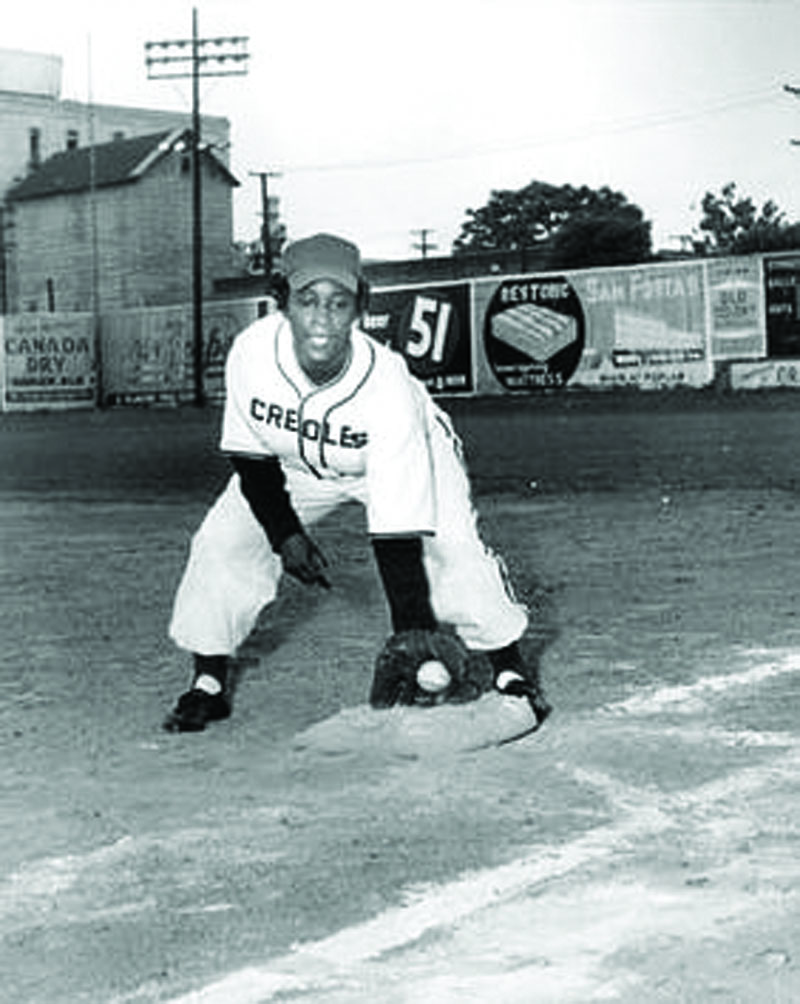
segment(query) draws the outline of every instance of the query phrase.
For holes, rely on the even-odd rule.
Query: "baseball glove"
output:
[[[374,708],[387,708],[399,704],[403,705],[469,701],[478,697],[485,687],[473,667],[470,653],[455,632],[441,628],[433,631],[417,629],[396,633],[386,641],[376,660],[369,701]],[[417,682],[417,672],[422,664],[429,661],[439,661],[446,667],[450,676],[450,682],[445,689],[434,697],[422,689]]]

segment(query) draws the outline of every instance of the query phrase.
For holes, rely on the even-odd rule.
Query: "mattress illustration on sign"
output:
[[[578,336],[578,331],[576,319],[548,308],[531,304],[522,304],[494,316],[491,321],[491,331],[494,338],[519,351],[538,362],[546,362],[576,340]]]

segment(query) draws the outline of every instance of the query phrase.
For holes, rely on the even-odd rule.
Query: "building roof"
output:
[[[9,189],[6,198],[11,201],[20,201],[57,195],[87,191],[92,187],[92,173],[96,188],[113,186],[137,181],[155,163],[182,143],[187,145],[189,132],[185,127],[127,139],[119,139],[90,147],[83,147],[60,152],[45,160],[23,180]],[[223,164],[209,150],[203,150],[203,156],[209,157],[231,185],[240,184]]]

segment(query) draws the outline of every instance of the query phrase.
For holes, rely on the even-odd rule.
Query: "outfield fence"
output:
[[[483,277],[437,283],[374,288],[362,324],[367,333],[404,354],[410,368],[435,395],[523,394],[632,387],[643,390],[682,387],[703,388],[721,379],[735,389],[800,385],[800,255],[756,255],[600,269]],[[8,315],[1,319],[0,381],[3,411],[127,405],[179,404],[196,400],[198,385],[207,401],[221,402],[224,392],[224,361],[235,335],[275,305],[263,298],[205,302],[202,309],[202,351],[197,354],[191,304],[135,309],[101,314],[65,313]],[[202,361],[199,375],[194,369],[198,356]]]

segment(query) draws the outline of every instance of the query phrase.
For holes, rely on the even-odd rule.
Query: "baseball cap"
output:
[[[283,255],[283,265],[290,288],[295,291],[321,279],[335,280],[353,293],[357,292],[361,269],[360,253],[357,247],[348,241],[330,234],[321,233],[294,242],[287,247]]]

